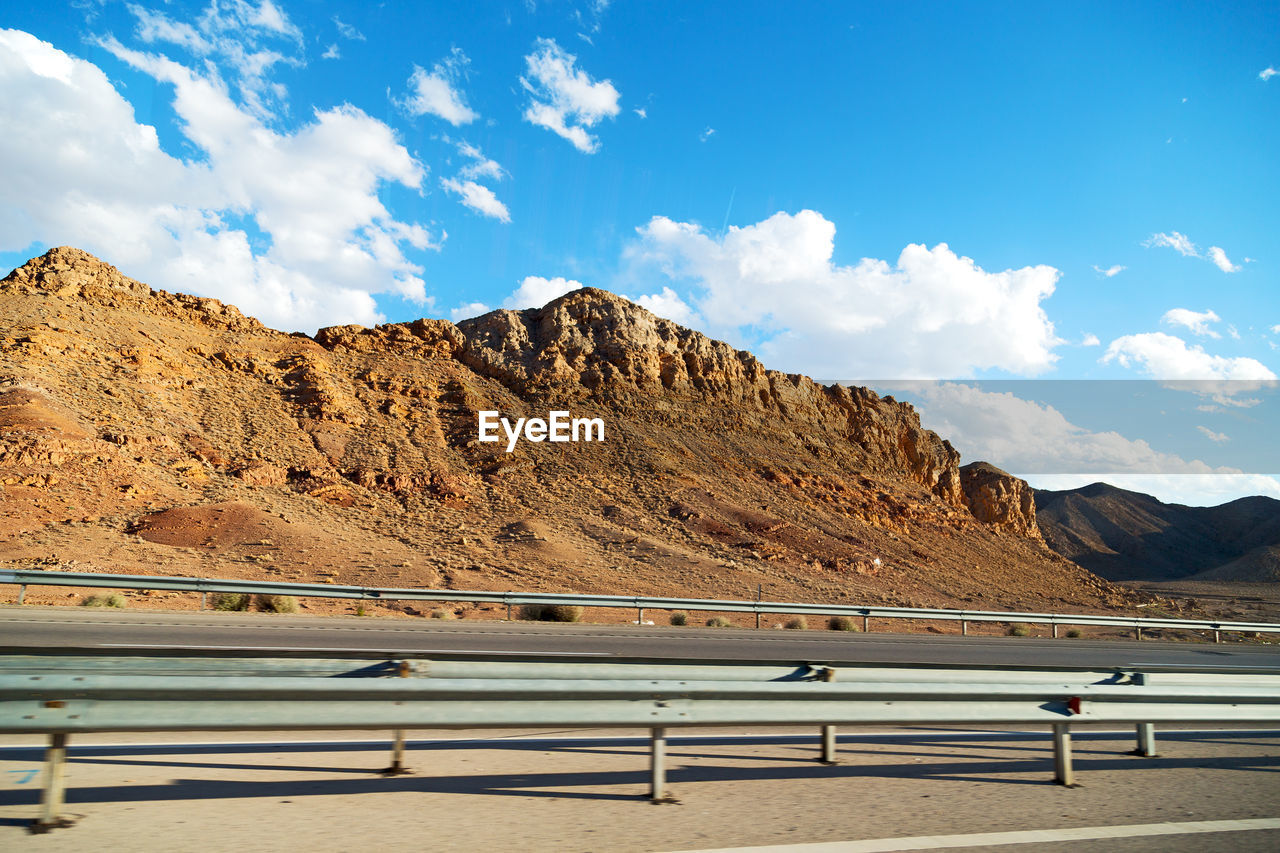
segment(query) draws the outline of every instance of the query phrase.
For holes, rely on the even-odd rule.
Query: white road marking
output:
[[[1111,839],[1116,838],[1232,832],[1259,830],[1280,830],[1280,818],[1247,819],[1107,826],[910,837],[853,841],[709,849],[685,853],[765,853],[769,851],[792,853],[893,853],[897,851],[938,850],[971,847]]]

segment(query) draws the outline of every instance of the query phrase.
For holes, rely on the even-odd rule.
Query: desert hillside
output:
[[[759,583],[767,598],[986,608],[1102,609],[1126,606],[1132,597],[1045,547],[1025,484],[989,466],[959,468],[959,452],[921,425],[911,407],[865,389],[819,386],[806,377],[768,371],[753,356],[658,317],[608,292],[583,288],[534,311],[499,311],[455,325],[442,320],[323,330],[314,337],[276,332],[214,300],[156,291],[79,250],[60,248],[32,260],[0,283],[0,561],[100,571],[243,577],[384,585],[753,598]],[[605,442],[486,444],[477,440],[477,414],[484,409],[510,417],[545,417],[551,409],[604,420]]]
[[[1058,553],[1110,580],[1264,582],[1280,581],[1280,501],[1262,496],[1243,498],[1213,507],[1195,507],[1164,503],[1154,497],[1101,483],[1067,491],[1034,491],[1039,523],[1046,541]]]

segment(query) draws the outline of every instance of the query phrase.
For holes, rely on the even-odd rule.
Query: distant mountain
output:
[[[1280,500],[1259,496],[1244,498],[1214,507],[1194,507],[1165,503],[1152,496],[1096,482],[1080,489],[1061,491],[1035,490],[1036,518],[1044,539],[1055,552],[1110,580],[1166,580],[1181,579],[1260,582],[1280,580]]]

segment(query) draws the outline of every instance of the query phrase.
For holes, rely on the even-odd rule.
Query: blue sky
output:
[[[583,283],[617,291],[663,315],[754,351],[770,366],[826,379],[1206,379],[1226,384],[1173,395],[1185,416],[1178,437],[1122,420],[1107,428],[1064,393],[1032,396],[1093,436],[1114,429],[1221,485],[1213,496],[1280,491],[1272,471],[1241,468],[1241,422],[1280,370],[1280,73],[1280,3],[697,4],[652,2],[336,3],[266,0],[136,3],[74,0],[51,15],[49,3],[6,3],[0,15],[0,266],[11,267],[55,244],[79,245],[154,286],[220,297],[282,329],[471,315],[497,307],[531,307]],[[928,424],[956,427],[971,394],[916,394]],[[1204,488],[1191,490],[1147,484],[1151,492],[1191,502]],[[1013,405],[1001,390],[983,398],[996,412]]]

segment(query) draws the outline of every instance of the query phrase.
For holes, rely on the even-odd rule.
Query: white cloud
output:
[[[461,320],[479,316],[489,312],[491,310],[486,304],[477,302],[463,304],[450,310],[450,318],[455,323]]]
[[[1088,347],[1100,346],[1101,342],[1097,335],[1089,333],[1082,338],[1081,346]]]
[[[699,136],[699,140],[704,143],[708,141],[716,132],[715,128],[707,127]]]
[[[1179,338],[1159,332],[1128,335],[1113,340],[1100,362],[1105,363],[1117,362],[1124,367],[1134,367],[1157,379],[1234,381],[1247,380],[1276,380],[1276,375],[1264,365],[1254,359],[1245,357],[1228,358],[1207,353],[1198,345],[1189,346]]]
[[[479,114],[469,108],[462,93],[457,88],[459,82],[464,77],[469,60],[461,49],[455,47],[449,56],[437,63],[430,72],[420,67],[416,67],[408,82],[410,93],[408,97],[397,102],[403,109],[415,116],[430,114],[441,118],[455,126],[468,124],[479,118]]]
[[[1162,322],[1171,325],[1183,326],[1198,336],[1206,336],[1214,338],[1221,338],[1220,334],[1210,328],[1208,324],[1220,322],[1220,317],[1210,309],[1200,313],[1181,308],[1176,308],[1168,311],[1162,316]]]
[[[1134,474],[1110,474],[1105,477],[1106,482],[1119,488],[1154,496],[1165,502],[1194,506],[1214,506],[1243,497],[1262,495],[1280,499],[1280,477],[1260,474],[1176,474],[1156,475]],[[1030,475],[1025,478],[1033,488],[1051,490],[1076,489],[1098,481],[1099,475],[1074,475]]]
[[[341,321],[370,324],[381,319],[372,294],[390,291],[427,304],[421,268],[404,257],[403,248],[436,249],[441,239],[420,225],[394,219],[377,197],[384,183],[420,188],[424,171],[386,125],[347,105],[314,113],[311,120],[288,134],[270,130],[247,108],[235,103],[217,76],[204,77],[175,62],[105,41],[104,46],[126,63],[158,80],[157,95],[173,91],[172,104],[194,156],[181,161],[162,150],[154,128],[137,122],[132,109],[99,68],[20,31],[0,30],[0,113],[6,117],[6,132],[0,135],[0,250],[17,251],[36,243],[78,245],[158,287],[220,298],[275,326],[293,331]]]
[[[340,59],[341,55],[339,47],[336,43],[331,43],[323,53],[321,59],[332,60]]]
[[[522,280],[520,285],[502,304],[503,308],[518,310],[530,308],[539,308],[562,295],[585,286],[580,282],[559,277],[548,279],[536,276],[528,276]]]
[[[984,460],[1012,472],[1054,474],[1092,473],[1095,477],[1117,473],[1142,474],[1240,474],[1236,469],[1216,468],[1197,460],[1186,461],[1179,456],[1158,451],[1142,440],[1129,439],[1115,431],[1095,432],[1074,424],[1054,406],[1021,398],[1010,392],[985,391],[967,384],[948,382],[886,384],[881,391],[899,393],[899,387],[919,411],[923,425],[947,437],[962,454],[965,461]]]
[[[1242,267],[1232,263],[1222,248],[1217,246],[1211,246],[1206,253],[1202,254],[1197,246],[1185,235],[1176,231],[1166,233],[1162,232],[1154,234],[1142,244],[1146,247],[1165,247],[1174,249],[1184,256],[1207,259],[1213,263],[1222,271],[1228,273],[1238,272]]]
[[[442,178],[440,182],[442,187],[452,193],[459,195],[463,205],[477,212],[504,223],[510,223],[510,218],[508,208],[496,196],[492,190],[473,181],[460,181],[450,178]]]
[[[632,111],[641,119],[647,119],[647,110],[644,108],[636,108]]]
[[[365,41],[366,39],[365,35],[353,26],[342,21],[339,17],[335,15],[332,20],[340,36],[348,40]]]
[[[212,0],[194,24],[171,19],[162,12],[148,10],[137,4],[129,4],[127,8],[137,22],[135,36],[146,44],[170,44],[206,62],[217,62],[234,73],[237,90],[246,109],[262,121],[270,121],[283,110],[286,91],[284,86],[267,78],[269,73],[277,64],[303,66],[301,31],[282,10],[269,0],[255,4],[246,0]]]
[[[534,52],[526,56],[527,74],[519,79],[531,99],[523,115],[525,121],[548,129],[567,140],[583,153],[594,153],[599,147],[598,139],[586,131],[603,119],[618,115],[620,94],[609,80],[594,81],[583,71],[576,68],[576,56],[566,52],[552,39],[537,39]]]
[[[1093,269],[1099,274],[1109,278],[1113,277],[1128,268],[1122,265],[1114,265],[1108,268],[1104,269],[1094,264]]]
[[[1184,256],[1193,257],[1200,257],[1199,251],[1195,244],[1185,235],[1176,231],[1169,233],[1162,232],[1154,234],[1143,243],[1145,247],[1166,247],[1174,249]]]
[[[1271,327],[1270,330],[1272,334],[1276,334],[1280,335],[1280,323]]]
[[[508,175],[500,164],[488,158],[476,147],[464,141],[458,141],[455,146],[461,155],[471,161],[458,172],[462,177],[474,180],[489,179],[500,181]]]
[[[1230,437],[1223,433],[1216,432],[1204,426],[1198,426],[1195,428],[1207,438],[1215,443],[1222,444],[1230,441]]]
[[[1234,324],[1229,324],[1227,328],[1227,332],[1231,338],[1236,340],[1240,340],[1242,336]]]
[[[1211,246],[1208,252],[1209,259],[1222,271],[1228,273],[1238,272],[1242,267],[1232,263],[1222,248],[1215,246]]]
[[[713,334],[740,342],[745,335],[766,336],[762,344],[752,343],[771,365],[828,378],[875,377],[936,377],[966,375],[983,368],[996,368],[1030,376],[1047,370],[1057,358],[1052,349],[1061,344],[1040,303],[1052,294],[1059,274],[1053,267],[1039,266],[989,273],[943,244],[931,248],[915,244],[905,247],[895,263],[866,258],[855,266],[833,265],[835,225],[813,210],[778,214],[754,225],[730,228],[722,235],[711,235],[698,225],[657,216],[638,230],[640,240],[625,251],[637,280],[652,281],[655,274],[686,281],[694,288],[693,305]]]
[[[1258,78],[1264,81],[1268,81],[1273,77],[1280,73],[1273,67],[1269,66],[1258,73]]]
[[[675,322],[687,326],[699,321],[691,307],[685,302],[669,287],[664,287],[660,293],[627,298],[657,315]]]

